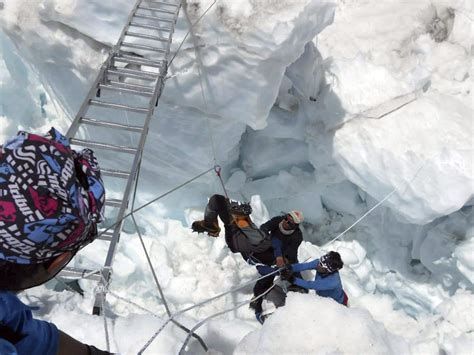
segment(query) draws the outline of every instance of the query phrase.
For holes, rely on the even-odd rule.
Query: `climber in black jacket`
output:
[[[260,230],[269,235],[270,235],[275,259],[277,267],[282,267],[288,263],[297,263],[298,261],[297,254],[299,246],[303,240],[302,233],[298,225],[303,222],[304,218],[302,212],[298,211],[292,211],[283,216],[276,216],[260,226]]]
[[[298,211],[291,211],[285,215],[275,217],[260,226],[260,230],[271,237],[272,249],[266,253],[273,253],[273,255],[268,255],[265,260],[273,259],[277,267],[282,267],[288,264],[298,263],[298,259],[297,255],[299,246],[303,240],[302,233],[299,226],[304,220],[302,212]],[[258,281],[254,287],[254,298],[262,294],[272,286],[275,275],[271,275]],[[261,312],[262,297],[250,303],[250,307],[255,310],[256,315]],[[261,260],[254,260],[258,270],[258,263],[269,264]],[[297,277],[301,277],[298,272]]]

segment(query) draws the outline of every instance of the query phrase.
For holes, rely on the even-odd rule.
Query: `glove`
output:
[[[294,277],[292,268],[291,264],[287,264],[284,268],[280,273],[282,280],[285,280],[291,283],[292,282],[294,281],[295,277]]]

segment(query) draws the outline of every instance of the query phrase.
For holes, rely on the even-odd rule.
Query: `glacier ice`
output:
[[[341,252],[346,265],[341,274],[352,303],[348,310],[312,295],[290,297],[289,306],[277,311],[261,329],[245,306],[210,322],[198,331],[213,349],[222,353],[247,352],[256,348],[272,353],[288,347],[300,352],[348,352],[356,348],[366,353],[369,340],[383,353],[472,353],[472,323],[466,316],[473,302],[472,163],[472,81],[471,50],[472,2],[458,0],[449,5],[440,0],[408,3],[366,1],[254,0],[221,0],[195,29],[194,41],[186,41],[171,67],[167,84],[148,138],[140,185],[139,202],[145,201],[212,166],[214,150],[231,197],[252,201],[258,223],[282,211],[299,208],[306,214],[305,239],[299,251],[300,259],[317,257],[327,249],[317,247],[344,230],[395,188],[398,192],[330,247]],[[19,129],[41,131],[53,124],[64,131],[80,104],[110,46],[115,42],[132,3],[127,1],[18,0],[6,2],[0,12],[0,136],[2,140]],[[201,217],[207,196],[222,190],[217,179],[207,176],[138,215],[159,278],[173,310],[180,309],[256,277],[255,271],[226,249],[223,238],[211,239],[189,233],[190,222]],[[111,296],[107,298],[109,310],[119,317],[108,322],[113,330],[112,350],[135,354],[166,318],[134,231],[127,224],[117,257],[111,290],[153,312],[156,316]],[[41,316],[85,342],[105,348],[102,320],[89,315],[94,283],[81,281],[87,296],[83,299],[69,292],[53,293],[49,284],[23,293],[24,300],[46,302],[52,308]],[[250,287],[182,316],[187,325],[250,298]],[[181,330],[171,326],[151,345],[150,353],[177,353],[186,335]],[[108,245],[99,241],[86,248],[74,261],[76,266],[99,268]],[[331,332],[330,322],[357,322],[356,339]],[[444,41],[433,37],[433,24],[453,10]],[[188,0],[189,19],[194,20],[212,3],[207,0]],[[286,320],[294,319],[287,331],[302,341],[271,341]],[[329,326],[312,339],[298,332],[299,322],[304,322],[313,337],[323,313]],[[174,38],[174,50],[185,35],[189,24],[181,16]],[[401,108],[394,99],[405,96],[417,98]],[[190,342],[191,353],[202,351],[196,343]],[[201,95],[199,69],[202,73],[205,101]],[[396,111],[381,117],[392,105]]]

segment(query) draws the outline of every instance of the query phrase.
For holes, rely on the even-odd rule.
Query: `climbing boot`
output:
[[[201,221],[196,221],[192,223],[192,228],[193,232],[204,233],[208,233],[209,236],[214,237],[218,237],[221,229],[218,225],[217,220],[216,222],[209,225],[204,221],[206,220],[199,220]]]

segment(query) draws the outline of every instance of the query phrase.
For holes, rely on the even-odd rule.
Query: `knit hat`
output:
[[[304,221],[304,217],[302,212],[300,211],[291,211],[287,214],[290,216],[291,216],[295,224],[299,224],[303,222]]]
[[[105,197],[105,192],[98,164],[93,152],[87,148],[78,153],[71,149],[68,139],[53,128],[46,135],[42,136],[20,131],[18,135],[0,147],[0,260],[20,264],[39,264],[51,260],[67,251],[76,251],[90,242],[97,236],[97,225],[102,219]]]

